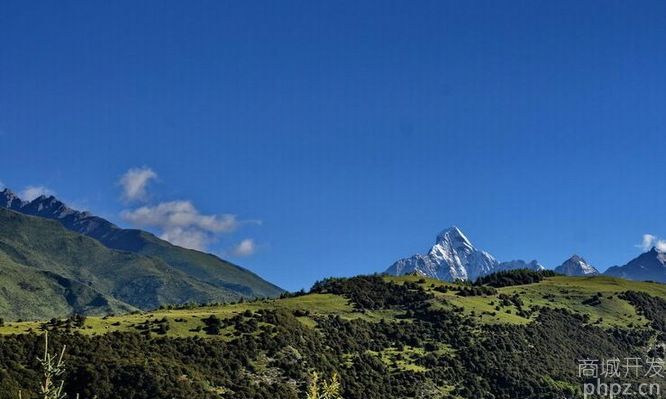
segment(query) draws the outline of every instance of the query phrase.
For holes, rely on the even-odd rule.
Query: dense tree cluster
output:
[[[312,287],[311,292],[316,293],[327,293],[345,296],[349,298],[357,309],[380,309],[401,308],[433,298],[433,296],[422,289],[420,285],[416,283],[407,282],[400,284],[385,281],[381,276],[360,276],[348,279],[331,278],[318,282]]]
[[[666,300],[658,297],[651,296],[643,292],[629,291],[622,294],[621,297],[631,303],[638,311],[641,314],[651,321],[652,328],[664,333],[664,337],[666,340]]]
[[[495,288],[487,286],[462,286],[458,291],[457,295],[466,297],[469,296],[482,296],[497,295],[498,291]]]
[[[502,271],[479,277],[474,283],[474,285],[479,286],[485,285],[497,288],[519,285],[538,283],[547,277],[552,277],[557,275],[554,271],[546,270],[537,271],[528,269],[517,269]]]

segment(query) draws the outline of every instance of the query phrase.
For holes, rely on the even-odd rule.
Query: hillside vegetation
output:
[[[213,286],[174,269],[158,258],[142,256],[127,252],[108,249],[96,240],[68,231],[57,222],[38,217],[33,217],[0,208],[0,274],[2,285],[0,292],[0,317],[7,319],[39,319],[75,313],[88,314],[105,314],[111,312],[124,312],[138,309],[154,309],[165,303],[206,302],[221,302],[239,298],[236,293]]]
[[[72,209],[53,196],[40,196],[29,202],[21,200],[15,193],[6,188],[0,192],[0,209],[5,208],[10,211],[43,219],[53,220],[69,231],[92,238],[107,248],[113,250],[132,253],[142,257],[156,258],[177,274],[184,274],[190,279],[218,289],[214,296],[222,295],[230,299],[262,297],[277,297],[284,291],[250,271],[214,255],[180,247],[163,240],[148,232],[135,229],[123,229],[104,219],[86,212],[82,212]],[[30,235],[24,235],[25,242],[30,243],[38,238]],[[192,301],[200,301],[201,297],[193,297]],[[30,219],[24,219],[22,223],[30,223]],[[208,288],[207,291],[215,291]]]
[[[607,277],[546,277],[535,283],[496,287],[446,283],[414,276],[392,277],[367,276],[348,279],[331,279],[316,284],[310,293],[273,300],[261,300],[227,305],[171,309],[114,316],[60,319],[41,322],[6,323],[0,329],[0,392],[10,392],[20,386],[34,389],[36,365],[32,360],[40,348],[39,331],[49,330],[56,343],[71,346],[66,391],[103,398],[303,398],[310,372],[341,375],[343,397],[358,399],[414,398],[545,398],[579,397],[582,382],[578,377],[578,359],[638,356],[663,353],[656,344],[663,333],[666,285],[634,282]]]

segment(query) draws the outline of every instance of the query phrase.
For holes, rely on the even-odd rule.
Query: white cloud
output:
[[[145,201],[148,195],[147,191],[147,187],[150,182],[159,176],[151,169],[147,167],[143,167],[141,168],[133,168],[128,170],[121,178],[119,182],[123,189],[122,197],[126,202],[141,201]]]
[[[235,245],[231,251],[231,255],[238,257],[244,257],[252,255],[256,252],[256,245],[253,239],[245,239]]]
[[[55,195],[55,192],[43,186],[26,186],[19,194],[20,198],[26,201],[31,201],[43,195],[48,196]]]
[[[651,249],[656,238],[654,235],[648,234],[644,234],[642,240],[641,244],[637,245],[639,247],[644,251]]]
[[[126,221],[137,227],[154,229],[161,238],[179,246],[199,250],[205,250],[218,239],[221,234],[235,231],[240,225],[250,223],[261,224],[261,221],[239,221],[234,214],[202,214],[190,200],[179,200],[141,206],[133,209],[127,209],[121,212],[121,217]],[[127,203],[138,201],[147,201],[149,196],[147,189],[151,181],[157,179],[158,174],[148,167],[130,169],[121,178],[119,182],[123,189],[122,199]],[[253,240],[242,240],[232,251],[237,256],[248,256],[255,252],[255,245]]]
[[[178,227],[183,228],[194,227],[206,231],[215,233],[233,231],[239,224],[235,215],[226,214],[224,215],[205,215],[200,213],[190,201],[172,201],[160,203],[155,206],[144,206],[131,211],[127,210],[122,212],[123,218],[138,225],[167,228],[170,227]]]
[[[205,251],[209,244],[215,240],[213,235],[204,231],[197,229],[178,228],[171,228],[164,230],[160,237],[162,239],[168,241],[173,244],[179,246],[200,251]]]
[[[660,252],[666,252],[666,240],[661,239],[654,235],[650,234],[644,234],[640,245],[638,245],[643,251],[647,251],[652,249],[654,247]]]
[[[215,241],[217,234],[235,231],[241,223],[235,215],[228,214],[218,215],[202,215],[190,201],[172,201],[160,203],[154,206],[145,206],[132,210],[125,210],[120,214],[123,219],[139,227],[150,227],[157,228],[160,232],[160,237],[176,245],[199,250],[204,250],[211,242]]]

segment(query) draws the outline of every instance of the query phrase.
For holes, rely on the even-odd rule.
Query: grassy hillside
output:
[[[462,313],[473,318],[479,324],[501,324],[524,325],[534,321],[538,316],[538,310],[527,315],[519,315],[519,307],[514,304],[501,304],[500,295],[517,296],[522,300],[524,310],[536,306],[547,308],[562,309],[590,317],[588,322],[606,328],[628,328],[645,327],[650,323],[626,300],[621,298],[621,294],[628,291],[637,291],[661,298],[666,298],[666,284],[630,281],[606,276],[582,277],[572,277],[560,276],[548,278],[539,283],[498,288],[496,295],[458,296],[459,289],[466,286],[433,279],[425,279],[415,276],[383,277],[385,281],[401,285],[407,283],[415,284],[434,297],[429,301],[435,309],[460,309]],[[311,293],[305,295],[280,299],[269,299],[211,306],[199,306],[187,308],[167,307],[154,311],[102,317],[87,317],[86,326],[75,330],[85,335],[92,335],[113,332],[140,332],[137,326],[166,318],[172,321],[165,335],[172,337],[185,337],[228,338],[234,335],[212,337],[203,331],[192,331],[206,326],[202,319],[213,315],[221,319],[228,319],[248,311],[255,312],[259,310],[285,310],[291,312],[308,313],[299,316],[297,320],[309,327],[317,326],[317,318],[324,316],[338,316],[347,320],[361,319],[371,322],[382,320],[394,320],[402,312],[392,309],[366,309],[359,311],[348,298],[342,295]],[[21,333],[39,330],[43,323],[39,321],[17,323],[5,323],[5,327],[0,327],[0,333]],[[599,298],[599,303],[585,302],[593,298]],[[440,287],[448,287],[447,293],[439,291]]]
[[[110,311],[119,312],[137,308],[152,309],[167,303],[206,302],[220,302],[239,298],[238,294],[230,290],[219,288],[191,277],[158,259],[120,251],[110,250],[95,240],[69,231],[56,222],[42,218],[28,216],[0,208],[0,273],[3,277],[0,293],[0,317],[7,319],[45,317],[81,312],[87,314],[99,314]]]
[[[158,258],[173,268],[195,278],[220,288],[235,292],[237,297],[277,297],[284,291],[246,269],[224,260],[214,255],[176,246],[147,232],[134,229],[122,229],[103,219],[92,216],[78,221],[74,224],[68,225],[66,220],[62,223],[67,227],[96,239],[108,248],[135,253],[140,255]],[[96,228],[90,230],[89,224],[93,224]]]
[[[275,297],[284,292],[281,288],[263,279],[249,270],[224,260],[214,255],[176,246],[145,232],[140,232],[142,246],[134,252],[143,255],[159,258],[174,268],[187,274],[210,284],[236,293],[247,298],[258,297]]]
[[[0,316],[10,319],[45,319],[58,315],[65,315],[73,313],[86,314],[101,314],[130,312],[137,309],[76,281],[54,274],[37,270],[33,268],[15,263],[4,253],[0,251],[0,280],[2,284],[0,291]]]
[[[70,346],[66,390],[100,398],[161,398],[186,397],[197,399],[224,398],[303,398],[310,371],[315,370],[326,375],[336,372],[342,375],[344,398],[358,399],[425,398],[579,398],[583,381],[577,376],[578,360],[635,357],[664,356],[658,344],[666,335],[666,285],[636,282],[607,277],[548,277],[536,283],[501,287],[462,285],[410,276],[396,277],[362,277],[324,281],[315,285],[308,294],[223,305],[160,310],[113,316],[62,319],[40,322],[6,322],[0,328],[0,371],[0,399],[11,398],[11,389],[20,386],[34,391],[38,365],[31,361],[40,348],[40,333],[48,329],[56,342]]]
[[[519,308],[514,304],[497,307],[501,305],[500,294],[511,296],[518,295],[527,309],[534,306],[563,309],[589,316],[591,322],[607,327],[632,327],[647,323],[626,300],[621,299],[619,294],[628,291],[642,291],[654,296],[666,298],[666,285],[657,283],[639,282],[605,276],[575,277],[558,276],[547,278],[539,283],[498,288],[498,295],[462,297],[454,290],[450,290],[446,293],[437,292],[434,288],[440,286],[456,286],[437,281],[429,281],[425,288],[446,301],[443,306],[461,306],[466,314],[473,315],[482,323],[502,323],[523,324],[528,323],[536,317],[536,312],[528,317],[519,315]],[[420,281],[418,277],[407,276],[398,278],[398,281]],[[598,301],[592,299],[598,297]]]
[[[172,268],[198,280],[230,292],[235,297],[277,297],[284,291],[248,270],[213,255],[176,246],[147,232],[134,229],[123,229],[104,219],[85,212],[80,212],[70,208],[53,196],[41,196],[30,202],[23,202],[10,190],[6,189],[0,192],[0,208],[8,208],[27,215],[54,220],[69,230],[93,238],[108,248],[158,258]]]

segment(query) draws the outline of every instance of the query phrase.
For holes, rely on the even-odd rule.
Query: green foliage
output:
[[[553,277],[557,275],[554,271],[548,270],[537,271],[526,269],[517,269],[513,270],[501,271],[489,275],[480,277],[475,281],[474,285],[479,286],[486,285],[497,288],[518,285],[538,283],[547,277]]]
[[[468,296],[484,296],[497,295],[498,291],[492,287],[484,286],[472,286],[468,287],[463,285],[458,291],[457,295],[465,297]]]
[[[205,329],[206,333],[212,335],[218,335],[223,325],[222,320],[220,320],[217,316],[213,315],[212,315],[207,318],[203,320],[206,326]]]
[[[658,297],[652,296],[644,292],[631,291],[627,291],[620,296],[634,305],[640,313],[650,320],[653,328],[661,332],[666,334],[666,300]]]
[[[357,309],[379,309],[402,308],[431,299],[431,295],[422,290],[418,284],[412,283],[397,284],[392,282],[386,282],[381,276],[360,276],[347,279],[328,279],[315,283],[310,292],[315,293],[342,295],[349,298]]]
[[[137,237],[129,241],[134,243],[128,248],[122,245],[116,247],[114,244],[122,241],[118,239],[102,240],[112,248],[123,250],[130,250],[140,255],[159,259],[178,271],[193,277],[229,294],[235,299],[250,298],[269,298],[278,297],[284,290],[268,282],[249,270],[231,263],[211,254],[175,246],[146,232],[139,232]],[[135,234],[134,230],[120,230],[119,236],[123,237],[128,234]],[[202,301],[196,297],[191,299],[200,302],[210,302],[210,300]]]

